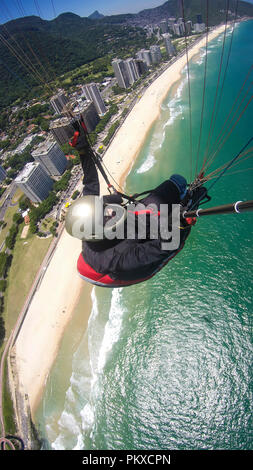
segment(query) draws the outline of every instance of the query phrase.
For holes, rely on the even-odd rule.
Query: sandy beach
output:
[[[49,373],[56,357],[64,331],[73,314],[74,308],[78,301],[83,283],[77,273],[76,266],[77,259],[81,250],[81,245],[80,241],[70,236],[64,231],[60,238],[53,256],[47,268],[42,281],[33,298],[14,347],[14,352],[16,356],[16,369],[18,373],[17,381],[23,392],[28,395],[32,416],[34,416]],[[104,157],[104,161],[112,176],[123,185],[126,177],[130,170],[150,128],[159,115],[161,105],[173,84],[181,78],[180,74],[186,63],[186,54],[173,64],[151,84],[129,114],[113,140]],[[190,59],[198,53],[199,49],[205,45],[205,38],[190,49],[188,54]],[[224,26],[220,26],[209,34],[209,40],[213,39],[224,31]],[[101,193],[107,193],[104,181],[101,181]],[[83,314],[89,316],[89,310]]]

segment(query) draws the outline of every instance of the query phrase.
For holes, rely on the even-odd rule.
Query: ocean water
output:
[[[183,251],[150,281],[134,286],[114,290],[85,286],[77,310],[65,335],[36,417],[36,423],[43,438],[43,448],[58,449],[251,449],[250,422],[252,411],[251,367],[252,359],[253,243],[253,214],[216,216],[201,218],[193,229]],[[126,188],[130,193],[154,187],[174,172],[181,173],[189,180],[195,172],[201,113],[205,51],[204,47],[190,64],[192,110],[192,165],[190,156],[189,109],[186,67],[182,74],[182,79],[173,88],[162,105],[160,118],[153,126],[126,182]],[[252,64],[253,50],[253,20],[236,25],[231,55],[221,102],[218,95],[219,110],[210,149],[216,139]],[[212,199],[209,206],[253,198],[253,182],[252,159],[248,159],[222,178],[210,192]],[[223,35],[209,44],[206,96],[199,163],[202,161],[209,132],[221,56]],[[253,108],[252,102],[213,163],[211,170],[215,169],[233,157],[252,136]],[[91,312],[87,326],[83,320],[83,313],[89,297]],[[226,60],[232,33],[228,33],[224,61]]]

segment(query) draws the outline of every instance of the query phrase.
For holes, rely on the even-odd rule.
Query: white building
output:
[[[129,81],[131,85],[137,80],[138,80],[140,76],[138,71],[137,66],[133,58],[130,58],[125,61],[126,67],[127,72],[129,77]]]
[[[44,169],[40,163],[36,162],[31,162],[26,164],[24,168],[18,176],[16,177],[15,182],[17,185],[25,194],[32,202],[40,202],[46,198],[51,190],[53,185],[53,181],[48,174]]]
[[[191,22],[190,20],[186,22],[186,30],[187,34],[191,34],[192,28],[192,20]]]
[[[61,114],[65,106],[68,102],[68,100],[64,93],[60,93],[54,96],[50,99],[50,103],[52,107],[57,114]]]
[[[170,34],[165,34],[163,35],[165,43],[166,51],[169,56],[172,56],[176,54],[175,48],[171,41]]]
[[[150,65],[151,66],[152,63],[152,59],[150,50],[146,50],[142,49],[139,51],[138,51],[136,55],[137,59],[143,60],[149,68]]]
[[[166,20],[162,20],[160,24],[160,26],[162,33],[167,33],[168,31],[168,22]]]
[[[194,24],[194,29],[195,33],[200,33],[204,32],[206,28],[205,23],[198,23]]]
[[[127,89],[130,85],[129,74],[128,76],[127,68],[125,63],[126,62],[121,59],[114,59],[112,62],[112,66],[114,70],[115,76],[117,80],[119,87]]]
[[[66,117],[56,119],[50,123],[50,130],[53,137],[60,146],[70,141],[74,135],[75,130],[73,126],[71,124],[70,119]]]
[[[105,114],[106,112],[106,107],[100,92],[98,85],[96,83],[93,83],[83,86],[83,89],[86,99],[91,101],[93,102],[98,113],[99,114]]]
[[[150,47],[151,59],[153,64],[155,64],[161,62],[162,58],[160,47],[158,45],[154,45]]]
[[[89,134],[91,132],[97,127],[95,126],[99,123],[100,119],[99,115],[95,107],[95,104],[91,101],[86,101],[88,102],[76,103],[76,106],[72,108],[73,113],[77,118],[82,117],[85,125]]]
[[[64,153],[56,142],[52,139],[48,139],[47,141],[41,143],[32,153],[32,155],[36,162],[39,162],[49,175],[56,176],[62,175],[66,168],[67,164],[67,160]]]

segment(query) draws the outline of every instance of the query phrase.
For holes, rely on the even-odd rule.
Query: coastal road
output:
[[[9,191],[5,196],[4,201],[0,209],[0,220],[4,219],[5,213],[9,206],[12,205],[11,202],[14,195],[17,189],[16,185],[15,184],[11,184]]]

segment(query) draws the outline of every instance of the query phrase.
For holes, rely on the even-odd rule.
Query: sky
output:
[[[62,13],[67,12],[72,12],[82,17],[87,17],[96,10],[105,15],[110,15],[124,13],[136,13],[146,8],[151,8],[162,5],[166,0],[127,0],[127,2],[120,0],[0,0],[0,22],[2,23],[18,17],[34,15],[39,16],[43,19],[50,20]]]
[[[124,13],[136,13],[146,8],[153,8],[162,5],[166,0],[127,0],[126,2],[121,0],[0,0],[0,23],[4,23],[18,17],[33,15],[39,16],[43,19],[50,20],[62,13],[67,12],[72,12],[82,17],[87,17],[96,10],[105,15],[110,15]],[[253,0],[248,0],[248,2],[253,4]]]

